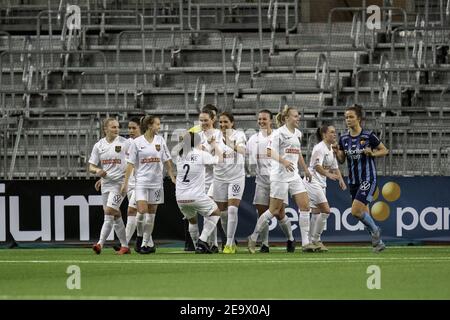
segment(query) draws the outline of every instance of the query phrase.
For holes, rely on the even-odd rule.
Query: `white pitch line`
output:
[[[138,260],[103,260],[99,261],[87,260],[0,260],[0,264],[23,264],[27,263],[34,264],[88,264],[169,264],[173,263],[190,264],[230,264],[238,262],[257,263],[331,263],[354,263],[370,261],[374,261],[387,262],[396,261],[400,262],[415,261],[445,262],[450,261],[450,257],[383,257],[333,258],[328,258],[324,257],[319,259],[314,258],[268,259],[248,258],[224,259],[205,259],[201,260],[181,259],[160,259]]]

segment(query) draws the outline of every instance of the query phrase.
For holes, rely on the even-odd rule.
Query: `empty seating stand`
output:
[[[125,134],[127,118],[135,115],[150,114],[160,115],[163,125],[163,133],[171,148],[177,143],[180,132],[193,125],[202,106],[209,102],[235,115],[237,127],[249,135],[257,130],[256,113],[262,108],[277,112],[288,103],[300,111],[304,155],[308,157],[314,143],[315,128],[323,122],[332,122],[341,133],[345,128],[343,117],[345,107],[352,103],[360,103],[366,108],[366,126],[376,130],[392,153],[378,164],[379,175],[450,175],[450,170],[450,63],[449,59],[450,31],[449,0],[416,1],[412,10],[394,7],[392,1],[384,0],[382,28],[370,31],[363,20],[366,7],[332,8],[327,22],[302,22],[302,0],[239,0],[156,0],[100,1],[90,0],[58,1],[32,0],[24,1],[4,0],[0,9],[0,175],[2,179],[71,179],[88,177],[86,163],[93,145],[101,136],[101,120],[108,116],[118,117]],[[352,21],[333,21],[340,11],[353,17]],[[320,5],[320,1],[309,1],[310,5]]]

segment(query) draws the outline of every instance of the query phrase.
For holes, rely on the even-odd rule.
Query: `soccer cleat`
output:
[[[113,245],[114,252],[115,250],[117,252],[121,250],[119,249],[123,248],[119,245]]]
[[[148,246],[145,246],[141,247],[141,248],[139,252],[141,254],[146,254],[155,253],[156,251],[156,250],[155,246],[150,247]]]
[[[212,253],[207,242],[205,242],[199,239],[197,243],[197,244],[195,252],[197,254],[207,254]]]
[[[211,254],[212,253],[219,253],[219,250],[217,246],[214,245],[210,247]]]
[[[129,247],[120,247],[119,252],[118,250],[116,254],[118,255],[131,254],[131,249],[130,251]]]
[[[93,251],[97,254],[100,254],[102,249],[102,246],[100,244],[96,244],[92,246]]]
[[[315,251],[320,252],[328,252],[328,248],[320,241],[312,241],[313,245],[317,246],[319,248]]]
[[[262,244],[259,251],[261,253],[269,253],[270,251],[269,247],[263,244]]]
[[[314,243],[310,243],[304,246],[302,246],[302,251],[305,252],[314,252],[319,251],[319,247],[318,246],[313,244]]]
[[[288,240],[286,246],[286,248],[287,252],[291,253],[295,252],[295,239],[294,241]]]
[[[134,247],[135,252],[139,253],[140,252],[143,239],[143,237],[141,236],[137,236],[136,238],[135,249]]]
[[[375,231],[371,233],[370,232],[372,239],[372,246],[375,247],[380,243],[381,239],[381,228],[377,227],[379,228]]]
[[[250,235],[248,238],[248,251],[251,253],[255,253],[256,251],[256,241],[253,241]]]
[[[226,254],[231,254],[235,253],[235,247],[234,250],[232,245],[225,245],[224,250],[223,248],[223,253]]]
[[[382,251],[386,248],[386,246],[381,239],[378,244],[373,248],[373,251],[374,253],[378,253]]]

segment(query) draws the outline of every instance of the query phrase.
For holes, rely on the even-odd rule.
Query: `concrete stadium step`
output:
[[[292,73],[264,73],[259,76],[252,79],[254,88],[261,88],[268,91],[273,90],[280,90],[295,91],[300,88],[320,88],[320,80],[322,76],[320,75],[318,80],[315,79],[315,73],[306,73],[298,74],[294,80]],[[350,75],[349,73],[341,73],[339,81],[342,83],[348,83]],[[337,78],[336,73],[331,73],[330,78],[331,84],[332,88],[336,82]]]
[[[264,108],[276,112],[281,108],[284,107],[283,98],[286,98],[285,102],[286,104],[302,108],[305,107],[318,111],[321,105],[327,105],[333,102],[330,94],[324,94],[323,99],[323,103],[321,103],[320,95],[316,95],[296,94],[294,98],[290,95],[288,96],[272,94],[270,95],[261,95],[259,102],[256,95],[242,95],[242,97],[234,99],[233,111],[237,113],[252,113],[256,110]]]
[[[368,62],[368,58],[367,54],[358,52],[338,51],[332,51],[330,60],[328,65],[332,68],[348,69],[351,70],[355,63],[355,54],[356,56],[356,61],[359,65]],[[281,51],[274,55],[270,56],[269,65],[274,66],[293,66],[294,60],[295,51],[289,52],[285,52]],[[300,52],[297,57],[297,65],[300,67],[310,67],[316,65],[319,54],[318,52]],[[326,56],[326,52],[324,51],[324,52]]]

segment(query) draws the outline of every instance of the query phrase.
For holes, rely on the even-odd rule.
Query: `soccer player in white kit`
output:
[[[202,149],[207,152],[211,152],[213,150],[211,146],[208,142],[212,137],[218,143],[220,143],[222,139],[222,134],[220,130],[214,128],[214,124],[216,120],[217,115],[216,110],[218,109],[211,105],[206,105],[202,110],[199,115],[199,119],[201,130],[199,133],[201,140]],[[213,191],[214,171],[212,165],[206,165],[205,170],[205,191],[209,197],[213,198]],[[208,240],[208,242],[210,245],[212,253],[218,253],[217,230],[217,226],[211,234]],[[221,222],[226,234],[226,216],[221,217]]]
[[[176,196],[177,202],[181,212],[189,222],[189,232],[193,241],[196,246],[196,253],[212,253],[208,242],[208,238],[216,227],[217,223],[220,218],[220,212],[216,204],[205,192],[205,165],[216,165],[223,160],[222,152],[219,148],[215,138],[211,137],[207,142],[215,152],[215,157],[202,149],[201,139],[198,133],[188,132],[183,138],[183,148],[180,152],[180,156],[177,162]],[[200,237],[196,218],[197,214],[203,215],[204,219],[203,229]]]
[[[137,226],[137,240],[135,249],[138,253],[142,239],[143,219],[136,220],[137,208],[135,197],[135,179],[133,173],[130,178],[129,185],[127,193],[128,203],[127,216],[126,233],[127,243],[129,244],[130,240],[134,233]],[[128,125],[129,144],[131,144],[133,140],[141,135],[140,124],[140,117],[134,117],[129,120]],[[101,179],[99,179],[95,185],[96,190],[99,191],[101,187]],[[114,250],[119,251],[121,247],[117,246],[113,246]]]
[[[250,253],[255,253],[256,241],[263,226],[275,216],[278,215],[283,205],[283,202],[288,192],[294,199],[299,209],[299,223],[302,240],[302,250],[305,252],[314,252],[318,247],[309,242],[310,215],[309,198],[303,182],[298,171],[298,164],[303,168],[306,177],[310,180],[312,176],[306,165],[301,152],[301,133],[297,128],[299,124],[299,112],[292,107],[285,106],[284,110],[278,114],[276,120],[280,127],[273,134],[268,146],[268,151],[272,157],[270,180],[271,184],[270,189],[270,200],[269,209],[259,217],[253,234],[248,237],[248,248]]]
[[[232,114],[228,112],[223,112],[219,118],[219,122],[222,134],[222,142],[220,145],[224,152],[224,162],[213,167],[214,168],[213,197],[217,204],[221,212],[221,216],[227,215],[228,219],[222,225],[226,231],[227,237],[227,241],[222,253],[231,254],[236,253],[236,246],[234,240],[238,222],[238,210],[245,186],[245,169],[246,135],[241,131],[234,130],[234,118]]]
[[[119,135],[119,124],[117,120],[113,118],[106,118],[103,124],[103,128],[105,133],[105,137],[99,140],[94,146],[89,161],[89,171],[97,176],[102,178],[101,183],[101,188],[104,212],[104,222],[100,234],[100,238],[97,244],[93,245],[94,252],[100,254],[105,242],[113,227],[122,245],[117,254],[129,254],[130,252],[126,239],[125,226],[122,219],[120,208],[122,202],[124,198],[120,191],[121,185],[123,181],[126,164],[125,160],[127,151],[129,147],[129,141]]]
[[[166,168],[169,175],[173,183],[175,183],[175,178],[170,153],[163,137],[157,135],[160,128],[160,118],[150,115],[142,120],[142,129],[145,129],[145,134],[133,140],[129,150],[129,155],[126,160],[128,163],[125,176],[125,180],[121,190],[124,194],[128,189],[129,179],[134,168],[134,173],[136,181],[135,192],[138,212],[143,215],[144,219],[143,234],[143,240],[139,253],[145,254],[154,253],[156,249],[152,239],[152,235],[157,208],[159,204],[164,202],[163,183],[163,163]]]
[[[253,203],[257,210],[259,217],[269,209],[270,195],[270,181],[271,159],[268,155],[267,151],[267,147],[274,131],[272,128],[273,116],[270,110],[260,110],[258,114],[258,123],[260,131],[251,136],[247,143],[247,150],[248,161],[250,166],[255,166],[256,175],[255,176],[255,191]],[[276,218],[280,227],[287,238],[287,252],[295,252],[295,244],[292,232],[291,221],[286,217],[284,209],[284,204]],[[259,234],[262,244],[260,248],[260,253],[267,253],[270,251],[268,238],[269,228],[268,223],[266,223]],[[285,204],[288,204],[288,197],[286,193]]]
[[[311,182],[304,178],[304,183],[307,190],[310,201],[310,206],[312,211],[310,229],[310,239],[313,244],[320,248],[316,251],[325,252],[329,250],[322,243],[320,238],[330,214],[330,209],[326,194],[327,178],[336,181],[337,179],[342,190],[346,190],[346,185],[340,172],[335,154],[333,150],[332,145],[336,143],[336,131],[333,126],[324,124],[318,129],[316,134],[319,142],[314,146],[311,157],[309,169],[312,174]]]

